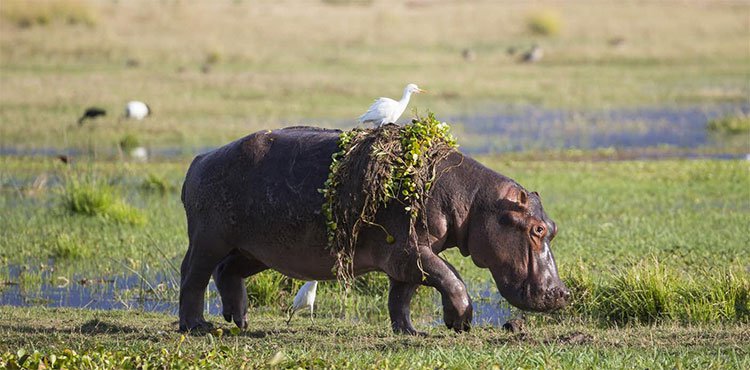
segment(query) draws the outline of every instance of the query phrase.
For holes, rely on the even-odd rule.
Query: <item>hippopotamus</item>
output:
[[[328,247],[326,220],[322,212],[324,197],[319,191],[326,181],[341,131],[307,127],[292,127],[254,133],[195,158],[186,174],[181,197],[186,211],[189,246],[181,265],[179,308],[179,328],[183,331],[208,328],[212,325],[203,319],[204,293],[212,275],[222,300],[224,318],[242,328],[246,328],[247,298],[243,279],[270,268],[292,278],[306,280],[331,280],[337,278],[334,269],[336,258]],[[489,169],[455,149],[436,164],[436,176],[425,204],[426,222],[415,222],[415,231],[409,232],[409,214],[401,207],[381,207],[374,218],[381,227],[362,227],[356,243],[352,269],[355,275],[376,271],[387,274],[390,280],[388,306],[392,330],[397,333],[416,334],[410,318],[410,302],[418,286],[434,287],[441,293],[445,326],[456,331],[469,331],[472,319],[472,300],[458,271],[439,254],[447,248],[456,248],[478,266],[489,270],[501,295],[514,306],[524,310],[547,312],[564,307],[571,295],[559,276],[550,245],[558,231],[555,222],[546,215],[538,193],[528,191],[513,180]],[[391,231],[393,239],[387,237],[382,228]]]

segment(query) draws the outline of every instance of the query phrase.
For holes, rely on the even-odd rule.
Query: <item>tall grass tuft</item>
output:
[[[548,9],[546,10],[542,10],[529,14],[526,21],[527,29],[533,34],[543,36],[557,36],[562,28],[562,22],[558,13]]]
[[[146,177],[141,184],[141,188],[144,190],[158,193],[162,195],[173,192],[177,190],[177,186],[171,183],[165,178],[153,173],[149,173]]]
[[[71,25],[80,24],[91,26],[96,25],[96,15],[93,9],[88,6],[84,1],[70,0],[47,0],[43,1],[4,1],[0,9],[0,17],[13,23],[22,28],[26,28],[34,26],[44,26],[57,21],[61,21]]]
[[[100,180],[82,179],[75,177],[70,177],[67,180],[61,195],[63,206],[72,213],[89,216],[95,216],[110,221],[121,223],[136,225],[140,225],[144,224],[146,220],[144,215],[137,209],[129,205],[122,200],[115,188]]]
[[[247,279],[246,283],[248,299],[251,304],[256,307],[263,306],[273,307],[281,304],[282,296],[286,296],[281,292],[288,292],[290,283],[289,278],[275,271],[269,270],[257,274]]]
[[[635,323],[648,324],[671,321],[687,324],[730,322],[750,322],[750,280],[745,273],[729,271],[706,273],[698,280],[685,276],[655,261],[647,263],[643,262],[616,272],[611,276],[596,279],[584,268],[575,269],[565,280],[573,296],[569,312],[573,314],[597,320],[606,325]]]
[[[90,250],[80,238],[74,234],[60,233],[54,240],[50,242],[48,246],[50,257],[61,259],[77,259],[91,256],[90,255]]]

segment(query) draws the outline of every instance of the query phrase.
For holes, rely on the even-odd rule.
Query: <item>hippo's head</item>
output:
[[[565,306],[570,294],[564,283],[560,280],[550,244],[557,233],[557,225],[545,214],[538,192],[528,193],[518,185],[512,182],[504,185],[490,199],[482,200],[477,207],[473,207],[469,226],[468,245],[470,254],[475,264],[480,267],[489,268],[500,292],[512,305],[525,310],[540,311],[552,311]]]

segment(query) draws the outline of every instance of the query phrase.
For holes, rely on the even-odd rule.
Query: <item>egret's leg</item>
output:
[[[295,310],[290,307],[289,311],[289,315],[287,320],[286,323],[288,325],[290,325],[290,323],[294,314],[295,314],[296,310]]]
[[[311,325],[314,325],[314,318],[313,314],[314,310],[313,306],[315,305],[311,304],[310,307],[310,315]]]

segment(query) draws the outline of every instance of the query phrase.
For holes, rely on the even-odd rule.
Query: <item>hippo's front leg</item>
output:
[[[409,283],[397,281],[391,277],[388,301],[388,306],[391,322],[392,329],[395,333],[415,335],[418,333],[413,326],[410,319],[410,302],[419,285],[416,283]]]
[[[421,257],[423,272],[419,269],[415,259],[407,258],[409,267],[405,269],[400,265],[398,269],[386,269],[391,279],[391,288],[389,294],[389,308],[392,327],[395,333],[417,334],[413,327],[409,318],[409,302],[416,289],[416,285],[426,285],[434,287],[441,293],[444,312],[444,319],[447,327],[456,331],[468,331],[471,325],[473,310],[471,301],[464,283],[457,272],[449,263],[432,253],[424,253]]]
[[[431,255],[432,258],[425,262],[424,270],[430,274],[426,277],[427,285],[435,287],[441,293],[444,312],[444,321],[447,327],[458,332],[470,330],[473,314],[472,300],[468,294],[465,284],[458,273],[453,266],[441,258],[435,255]],[[431,263],[432,267],[428,267]]]

